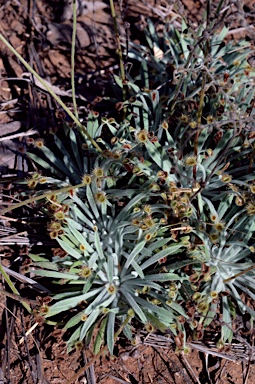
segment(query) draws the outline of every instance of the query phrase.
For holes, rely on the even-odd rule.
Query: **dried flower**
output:
[[[150,233],[149,233],[147,234],[146,234],[144,238],[145,238],[145,241],[150,241],[153,237],[154,236]]]
[[[219,237],[219,234],[216,232],[214,232],[209,235],[209,236],[212,242],[217,241]]]
[[[218,218],[218,216],[214,214],[213,213],[210,217],[211,221],[215,222]]]
[[[213,116],[212,115],[208,115],[206,119],[208,124],[212,124],[214,120]]]
[[[34,146],[38,148],[43,148],[44,146],[44,140],[39,138],[40,139],[36,139],[34,142]]]
[[[203,301],[199,303],[197,308],[200,313],[207,312],[209,308],[209,306],[207,302]]]
[[[217,222],[219,223],[216,223],[213,225],[216,230],[220,232],[224,230],[225,226],[226,225],[222,222]]]
[[[61,224],[59,222],[55,222],[55,221],[51,223],[49,228],[50,228],[51,231],[58,231],[62,229]]]
[[[108,293],[113,295],[114,294],[116,293],[116,288],[114,284],[110,284],[107,289]]]
[[[81,350],[82,349],[84,345],[82,341],[77,341],[75,344],[75,349],[77,350]]]
[[[148,138],[147,135],[147,131],[145,130],[141,130],[141,131],[137,133],[136,137],[138,141],[138,142],[143,143],[147,142]]]
[[[46,177],[42,177],[39,179],[39,183],[42,184],[43,184],[47,183],[48,179]]]
[[[82,183],[85,185],[90,185],[91,183],[91,176],[86,174],[82,177]]]
[[[106,203],[107,199],[106,193],[102,191],[95,193],[94,196],[96,203],[101,204]]]
[[[217,299],[218,298],[218,294],[217,291],[212,291],[210,294],[210,295],[212,298],[213,299]]]
[[[255,194],[255,185],[250,185],[250,190],[252,194]]]
[[[85,322],[87,320],[88,316],[87,314],[83,313],[81,316],[81,321]]]
[[[96,178],[100,178],[104,177],[104,170],[102,168],[98,167],[99,168],[95,168],[93,171],[93,174]]]
[[[79,246],[80,251],[84,252],[86,249],[85,245],[81,244]]]
[[[245,201],[244,202],[244,198],[240,196],[236,196],[235,200],[235,204],[238,206],[243,206]]]
[[[254,215],[255,213],[255,204],[249,203],[246,207],[246,208],[248,215]]]
[[[51,231],[49,234],[50,238],[52,239],[56,239],[58,237],[59,233],[58,231]]]
[[[190,166],[195,166],[197,163],[197,159],[195,157],[189,156],[190,157],[186,157],[185,161],[185,165]]]
[[[184,123],[188,123],[189,119],[187,115],[183,114],[182,114],[180,119],[182,119],[180,120]]]
[[[151,228],[155,226],[155,221],[150,217],[148,217],[143,220],[143,221],[147,228]]]
[[[54,215],[55,219],[61,221],[65,219],[65,213],[61,210],[60,210],[54,213]]]
[[[88,278],[91,274],[92,273],[91,268],[90,268],[87,266],[83,266],[80,271],[79,274],[79,276],[84,278]]]
[[[232,180],[232,176],[228,174],[222,174],[224,175],[220,175],[222,176],[220,177],[222,182],[224,183],[228,183]]]
[[[190,128],[195,129],[197,126],[197,122],[195,121],[191,121],[189,124]]]
[[[28,184],[28,188],[33,189],[36,187],[37,183],[37,181],[36,180],[30,179],[29,181],[28,179],[27,186]]]
[[[162,179],[166,180],[168,176],[168,172],[161,170],[159,172],[158,170],[157,176],[158,178],[162,178]]]
[[[149,323],[148,323],[144,325],[146,326],[145,327],[146,331],[150,333],[155,331],[155,329],[153,325]]]
[[[161,125],[163,129],[168,130],[168,126],[169,127],[167,122],[165,121],[163,121]]]

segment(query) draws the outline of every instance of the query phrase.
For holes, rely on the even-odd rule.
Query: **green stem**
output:
[[[15,295],[20,296],[19,292],[18,291],[15,287],[11,280],[10,279],[8,275],[4,270],[0,262],[0,272],[3,276],[6,282],[12,291]],[[21,297],[20,301],[25,308],[26,308],[29,313],[31,313],[31,309],[29,305],[24,301],[23,302]],[[17,301],[17,298],[16,299]]]
[[[123,62],[123,58],[121,46],[120,41],[120,37],[118,29],[117,18],[115,10],[115,8],[113,0],[110,0],[111,15],[112,15],[114,26],[115,35],[116,35],[117,48],[120,61],[120,72],[123,83],[125,79],[125,71]],[[123,98],[125,102],[124,95],[123,97]],[[123,87],[123,91],[124,93],[124,89]]]
[[[76,39],[77,19],[77,9],[76,0],[73,0],[73,25],[72,38],[71,57],[71,79],[72,97],[74,109],[74,112],[77,119],[79,118],[78,113],[76,100],[75,83],[74,75],[75,69],[75,47]]]
[[[120,68],[120,75],[122,80],[123,88],[122,93],[123,91],[123,102],[126,100],[127,96],[127,89],[125,72],[123,56],[122,50],[120,42],[120,37],[118,28],[116,12],[115,11],[114,0],[109,0],[110,2],[111,14],[113,19],[115,35],[116,36],[117,50],[119,58]],[[123,118],[125,118],[126,114],[126,108],[124,108],[123,113]]]

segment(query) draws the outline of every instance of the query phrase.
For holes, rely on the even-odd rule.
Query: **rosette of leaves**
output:
[[[92,148],[86,137],[82,133],[74,127],[70,127],[66,122],[63,122],[63,130],[53,134],[45,140],[41,139],[30,140],[35,148],[27,151],[27,155],[32,161],[36,170],[27,181],[27,183],[30,189],[35,189],[39,192],[47,187],[51,187],[53,192],[58,187],[74,186],[79,187],[79,194],[83,194],[82,184],[83,178],[90,174],[97,178],[93,170],[99,168],[108,176],[103,178],[109,188],[116,186],[117,181],[124,177],[127,172],[124,166],[124,160],[128,152],[127,148],[132,147],[129,140],[125,138],[127,128],[130,124],[126,121],[118,123],[112,118],[101,117],[97,112],[90,112],[88,115],[86,128],[91,137],[102,145],[102,151],[99,152]],[[106,138],[102,138],[102,128],[106,134]]]
[[[94,345],[97,352],[105,338],[111,354],[113,352],[115,326],[123,324],[131,308],[137,320],[151,328],[178,330],[178,317],[187,318],[186,313],[176,300],[169,301],[170,283],[175,282],[179,284],[188,277],[179,270],[175,273],[172,267],[169,273],[170,266],[176,259],[178,254],[185,250],[186,245],[184,240],[174,241],[165,227],[165,221],[160,220],[165,217],[164,210],[168,208],[163,204],[147,205],[154,193],[150,192],[140,192],[127,203],[123,200],[125,206],[118,210],[114,194],[106,194],[103,190],[97,177],[87,184],[85,197],[81,199],[76,195],[69,197],[60,195],[56,204],[61,212],[61,206],[69,206],[68,212],[59,215],[54,214],[53,220],[49,227],[50,231],[54,230],[56,240],[60,246],[66,253],[64,257],[55,256],[50,262],[46,259],[35,260],[34,264],[38,267],[36,271],[38,275],[50,277],[61,283],[62,292],[53,296],[54,304],[43,311],[46,318],[56,317],[60,314],[69,313],[69,321],[65,324],[65,329],[71,329],[72,335],[68,341],[69,349],[76,343],[90,337],[96,326],[99,333]],[[132,327],[129,323],[124,329],[125,335],[132,337]],[[121,204],[120,195],[117,201]]]
[[[214,115],[218,109],[218,115],[222,115],[222,110],[230,112],[234,102],[240,107],[238,113],[246,113],[253,97],[253,85],[250,80],[254,77],[254,69],[248,64],[247,59],[252,51],[251,44],[245,40],[235,41],[226,41],[225,38],[228,32],[228,28],[224,26],[221,30],[213,30],[213,26],[201,25],[195,30],[183,20],[180,29],[175,27],[173,21],[165,21],[162,25],[161,32],[157,32],[155,26],[152,21],[148,20],[148,28],[144,31],[148,46],[142,46],[132,43],[128,54],[131,59],[141,63],[140,72],[135,79],[140,88],[150,91],[158,89],[163,103],[167,97],[167,105],[178,104],[178,108],[191,115],[197,108],[196,102],[200,99],[200,92],[204,86],[203,81],[203,74],[206,73],[205,103],[206,114],[202,116]],[[161,54],[156,54],[157,50]]]
[[[94,165],[94,160],[97,154],[91,149],[91,145],[82,132],[70,126],[63,120],[63,127],[60,134],[58,133],[53,133],[47,140],[39,139],[33,140],[32,143],[35,149],[27,151],[27,154],[32,161],[42,170],[47,174],[55,178],[56,182],[64,182],[71,185],[75,185],[80,183],[83,175],[91,171]],[[98,116],[92,113],[88,115],[87,130],[93,139],[99,137],[101,133],[101,128],[99,124]]]
[[[206,222],[202,221],[196,225],[196,230],[192,231],[199,240],[198,242],[191,235],[191,240],[195,245],[187,252],[193,261],[190,271],[190,277],[191,287],[195,292],[193,296],[200,323],[206,326],[214,319],[218,309],[222,315],[222,341],[232,340],[233,332],[232,322],[236,315],[237,309],[243,314],[247,312],[254,318],[255,316],[255,311],[244,302],[244,297],[240,294],[245,294],[254,300],[255,296],[254,261],[254,239],[253,237],[255,228],[254,217],[254,212],[251,212],[251,207],[254,206],[254,199],[246,204],[242,208],[234,203],[235,195],[225,196],[216,210],[210,201],[206,199],[204,203],[204,215],[207,208],[209,214]]]

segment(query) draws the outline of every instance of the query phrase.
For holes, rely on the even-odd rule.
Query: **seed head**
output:
[[[116,289],[115,285],[111,284],[110,284],[107,289],[108,293],[113,295],[114,294],[116,293]]]
[[[61,210],[60,210],[54,213],[54,215],[55,219],[61,221],[65,219],[65,215],[63,211]]]
[[[155,226],[155,221],[150,217],[146,217],[148,218],[144,219],[144,224],[145,224],[147,228],[151,228]]]
[[[36,180],[30,179],[29,181],[28,179],[27,186],[28,184],[28,188],[33,189],[36,187],[37,183],[37,181]]]
[[[93,171],[93,174],[96,178],[100,178],[104,177],[104,170],[102,168],[98,167],[99,168],[95,168]]]
[[[150,241],[153,237],[154,236],[150,233],[149,233],[145,235],[145,241]]]
[[[153,191],[160,191],[160,186],[158,184],[154,183],[153,183],[148,187]]]
[[[252,194],[255,194],[255,185],[250,185],[250,190]]]
[[[212,124],[214,120],[213,116],[212,115],[208,115],[206,119],[208,124]]]
[[[101,204],[102,204],[106,203],[107,199],[107,197],[105,193],[106,192],[101,191],[96,193],[95,192],[94,196],[96,203]]]
[[[54,231],[58,231],[62,229],[61,224],[59,222],[55,222],[55,221],[51,223],[50,226],[50,230]]]
[[[202,296],[200,292],[197,292],[193,294],[192,299],[195,301],[199,301],[200,300]]]
[[[168,173],[164,171],[160,170],[159,172],[158,170],[157,176],[158,178],[162,178],[162,179],[166,180],[168,176]]]
[[[111,140],[111,144],[113,145],[117,143],[119,140],[117,137],[113,137]]]
[[[91,183],[91,176],[86,174],[82,177],[82,183],[85,185],[90,185]]]
[[[207,312],[209,308],[209,306],[207,302],[203,301],[200,303],[199,303],[197,308],[199,312]]]
[[[84,345],[82,341],[77,341],[75,344],[75,349],[77,350],[81,350],[82,349]]]
[[[209,235],[209,236],[211,240],[212,242],[213,240],[213,242],[218,240],[219,236],[219,234],[215,232],[214,232]]]
[[[223,222],[217,222],[219,223],[215,223],[214,226],[215,229],[220,232],[224,230],[225,226]]]
[[[223,174],[221,177],[221,181],[224,183],[228,183],[232,180],[232,176],[227,174]]]
[[[246,207],[246,208],[248,215],[253,216],[251,215],[255,215],[255,204],[249,203]]]
[[[134,310],[133,309],[129,309],[127,313],[129,317],[134,317],[135,315]]]
[[[188,123],[189,120],[187,115],[183,114],[182,114],[180,119],[182,119],[180,120],[184,123]]]
[[[223,350],[225,346],[225,344],[223,340],[221,339],[217,342],[216,346],[219,350]]]
[[[88,315],[84,313],[84,314],[81,315],[81,321],[85,322],[87,320],[88,316]]]
[[[191,121],[189,124],[190,128],[195,129],[197,126],[197,122],[195,121]]]
[[[58,231],[51,231],[49,234],[50,238],[52,239],[56,239],[58,237],[59,233]]]
[[[238,196],[236,196],[235,200],[235,204],[238,206],[243,206],[244,204],[244,199],[242,197]]]
[[[87,266],[83,266],[81,269],[80,273],[79,271],[79,276],[84,278],[88,278],[91,274],[92,273],[91,268],[90,268]]]
[[[210,295],[213,299],[217,299],[218,297],[218,295],[217,291],[211,291]]]
[[[148,138],[147,137],[147,131],[145,130],[141,130],[136,136],[138,142],[143,143],[147,142]]]
[[[168,295],[170,298],[171,299],[175,299],[176,295],[176,292],[172,291],[170,291],[169,290]]]
[[[197,159],[194,157],[190,156],[186,158],[185,161],[185,165],[190,166],[195,166],[197,163]]]
[[[167,122],[165,121],[163,121],[162,124],[162,128],[166,130],[168,130],[168,126],[169,127]]]
[[[37,138],[34,142],[34,146],[41,149],[42,148],[44,147],[44,140],[40,138],[38,140]]]
[[[46,177],[43,177],[39,179],[39,183],[42,184],[48,183],[46,182],[48,181]]]
[[[50,309],[50,307],[46,305],[43,305],[40,309],[40,314],[44,315],[48,313]]]
[[[145,325],[145,329],[150,333],[154,331],[155,331],[155,329],[153,325],[149,323],[148,323],[146,324]]]
[[[112,154],[112,158],[115,160],[117,160],[121,159],[121,154],[117,152],[113,152]]]
[[[172,291],[176,292],[178,289],[177,285],[175,283],[171,283],[169,287],[170,291]]]
[[[79,248],[83,253],[86,249],[86,248],[83,244],[81,244],[80,243]]]
[[[214,222],[218,219],[217,215],[213,214],[210,216],[211,221]]]

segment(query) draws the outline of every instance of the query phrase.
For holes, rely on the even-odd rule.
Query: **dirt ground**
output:
[[[17,300],[7,299],[2,291],[4,283],[0,290],[0,361],[0,384],[47,384],[90,383],[115,384],[119,383],[198,384],[252,384],[255,379],[253,340],[253,330],[247,326],[248,337],[243,335],[232,349],[223,351],[223,357],[218,356],[210,343],[206,346],[208,354],[201,352],[194,346],[188,355],[176,354],[174,342],[168,342],[159,335],[154,335],[149,339],[143,335],[142,330],[138,330],[134,347],[119,337],[113,357],[104,355],[78,378],[73,380],[77,371],[84,366],[91,357],[89,349],[76,350],[67,355],[63,332],[29,316]],[[60,0],[0,0],[0,31],[17,50],[35,69],[40,75],[61,91],[67,92],[70,88],[70,71],[71,21],[70,9]],[[32,86],[26,75],[27,70],[4,45],[0,43],[0,187],[5,198],[9,195],[7,178],[24,176],[29,169],[24,154],[26,143],[23,134],[45,134],[57,124],[55,112],[58,108],[53,100],[39,89]],[[100,90],[100,97],[106,90],[103,81],[105,74],[101,72],[117,63],[116,49],[112,23],[107,0],[79,2],[76,49],[76,76],[80,107],[95,98]],[[173,15],[176,11],[172,6],[174,1],[159,0],[139,1],[126,0],[122,2],[122,12],[125,23],[120,22],[122,35],[129,22],[129,33],[131,40],[142,41],[142,30],[145,26],[148,16],[159,23],[162,18]],[[25,234],[16,232],[12,225],[12,221],[7,222],[0,216],[0,255],[3,265],[24,271],[30,245]],[[236,38],[244,33],[245,22],[252,24],[255,10],[252,0],[236,1],[236,6],[242,8],[246,13],[245,20],[235,15],[232,35]],[[180,13],[185,13],[194,25],[198,25],[205,8],[205,1],[192,0],[177,1]],[[40,300],[37,293],[21,282],[18,288],[30,300]],[[67,104],[71,105],[71,99],[66,92],[64,99]],[[215,341],[215,333],[211,341]]]

